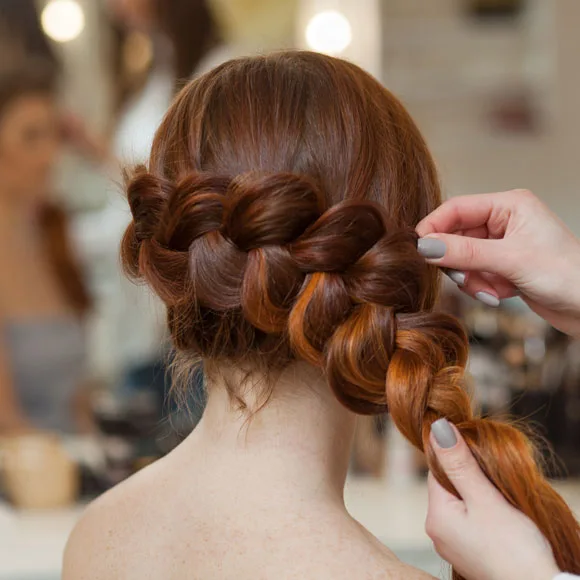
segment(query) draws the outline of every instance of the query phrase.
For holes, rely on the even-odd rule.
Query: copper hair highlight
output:
[[[178,96],[157,133],[148,168],[140,168],[128,184],[128,198],[134,218],[123,239],[122,254],[127,273],[146,281],[167,304],[168,322],[175,347],[182,357],[201,356],[204,362],[249,365],[266,370],[281,368],[298,359],[322,367],[337,398],[356,414],[378,414],[388,409],[397,427],[412,444],[425,452],[433,474],[450,492],[457,493],[440,468],[428,443],[431,423],[444,415],[457,426],[486,474],[509,501],[533,520],[547,537],[561,570],[580,574],[580,529],[569,508],[542,476],[532,443],[515,426],[476,416],[463,382],[469,344],[461,324],[450,316],[432,311],[437,293],[437,273],[417,254],[414,226],[441,202],[435,167],[419,131],[401,104],[373,78],[351,63],[312,53],[289,52],[228,62],[188,85]]]

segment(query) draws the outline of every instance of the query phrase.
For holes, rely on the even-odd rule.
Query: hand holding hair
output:
[[[466,293],[491,306],[498,306],[501,299],[519,295],[538,314],[560,330],[574,336],[580,336],[580,242],[557,216],[529,191],[515,190],[506,192],[456,197],[444,203],[418,225],[417,232],[421,238],[418,245],[419,252],[432,263],[450,269],[449,276]]]
[[[560,575],[550,545],[537,527],[529,518],[509,504],[484,474],[458,430],[444,418],[432,424],[431,433],[431,444],[439,463],[460,495],[460,499],[443,488],[431,473],[428,481],[429,503],[426,525],[427,532],[440,556],[452,564],[457,571],[468,580],[552,580],[579,577]]]
[[[498,306],[501,299],[519,295],[537,313],[557,328],[572,335],[580,336],[580,242],[548,208],[528,191],[518,190],[509,192],[457,197],[443,204],[417,226],[419,252],[430,262],[446,268],[449,276],[463,291],[490,306]],[[508,502],[486,476],[457,428],[444,418],[432,424],[430,442],[438,463],[461,498],[443,488],[433,475],[429,475],[429,505],[426,527],[438,553],[468,580],[565,580],[579,577],[559,573],[552,548],[534,522]]]

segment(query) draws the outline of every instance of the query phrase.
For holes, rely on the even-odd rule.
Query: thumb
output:
[[[495,240],[475,238],[453,234],[433,234],[419,240],[418,245],[418,252],[431,262],[439,266],[460,270],[475,271],[482,271],[505,276],[513,259],[509,252],[505,247],[505,241],[501,239]]]
[[[428,506],[425,524],[425,529],[427,534],[434,543],[438,552],[442,555],[442,551],[446,543],[451,543],[453,538],[458,534],[462,533],[465,518],[467,513],[464,502],[446,490],[436,479],[432,472],[428,473]]]
[[[455,426],[443,418],[433,423],[431,427],[431,444],[441,467],[463,500],[466,504],[486,502],[497,497],[499,493],[494,486],[484,474],[463,438]]]

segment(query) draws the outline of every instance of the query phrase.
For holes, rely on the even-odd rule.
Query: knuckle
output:
[[[479,250],[475,244],[466,238],[463,251],[464,253],[464,259],[466,263],[477,263],[478,259],[480,258],[480,254]]]

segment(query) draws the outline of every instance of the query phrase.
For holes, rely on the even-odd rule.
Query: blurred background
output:
[[[86,502],[171,450],[194,427],[202,411],[204,397],[201,377],[194,378],[185,407],[170,399],[162,308],[147,291],[125,282],[119,269],[118,243],[130,216],[122,195],[123,167],[146,159],[154,131],[173,96],[183,82],[232,57],[278,48],[305,48],[349,58],[371,72],[404,102],[421,128],[438,163],[446,195],[528,188],[540,196],[580,235],[580,156],[576,142],[580,133],[580,73],[577,66],[580,2],[574,0],[197,0],[0,0],[0,580],[57,580],[66,539]],[[549,473],[573,508],[580,510],[580,345],[550,329],[515,299],[496,311],[482,308],[446,285],[441,307],[463,318],[471,336],[470,383],[484,412],[512,415],[534,425],[543,440]],[[359,421],[346,499],[353,515],[406,560],[438,576],[446,574],[422,529],[426,505],[424,462],[389,425],[388,416]]]

